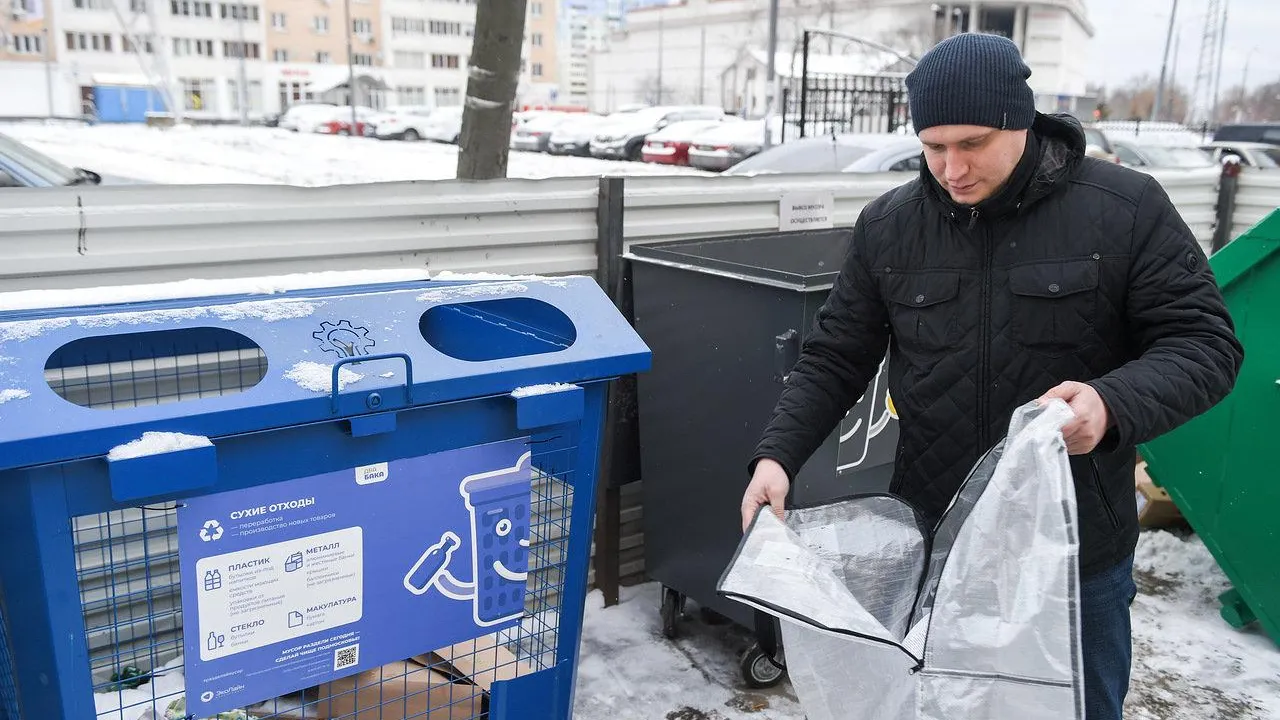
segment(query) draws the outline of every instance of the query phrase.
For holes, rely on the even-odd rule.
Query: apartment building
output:
[[[267,108],[268,112],[280,112],[295,104],[316,100],[381,108],[392,99],[388,95],[391,88],[382,69],[387,64],[386,31],[383,24],[383,7],[395,0],[264,0],[263,21],[266,37],[264,60],[268,87]],[[350,48],[350,65],[348,61],[348,44]],[[350,86],[354,82],[354,99]]]
[[[463,103],[475,27],[476,0],[0,0],[0,102],[7,114],[41,116],[51,113],[62,116],[92,114],[105,121],[142,121],[146,112],[179,106],[185,115],[198,119],[233,120],[240,117],[242,101],[250,118],[283,111],[294,104],[316,101],[382,107],[392,104],[446,106]],[[557,0],[530,0],[518,104],[554,102],[562,94]]]
[[[51,32],[51,8],[42,0],[0,0],[0,88],[4,88],[6,114],[19,115],[44,115],[49,113],[56,94],[53,88],[53,64],[57,58],[57,45]]]

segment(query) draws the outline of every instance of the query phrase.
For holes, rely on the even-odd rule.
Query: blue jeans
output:
[[[1133,555],[1120,563],[1083,580],[1081,584],[1081,622],[1085,699],[1085,720],[1122,720],[1124,701],[1128,691],[1132,655],[1130,606],[1137,592],[1133,577]]]

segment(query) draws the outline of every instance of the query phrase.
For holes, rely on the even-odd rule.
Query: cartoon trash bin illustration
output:
[[[459,490],[469,511],[471,523],[471,582],[460,581],[449,570],[452,556],[463,542],[455,532],[448,531],[422,554],[404,578],[404,586],[413,594],[422,595],[433,587],[446,597],[457,600],[472,600],[476,625],[489,626],[520,618],[523,614],[528,572],[531,486],[531,453],[526,452],[513,467],[468,476],[460,483]]]

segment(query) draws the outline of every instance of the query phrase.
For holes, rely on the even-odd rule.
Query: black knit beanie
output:
[[[1012,130],[1031,128],[1036,112],[1034,95],[1026,80],[1032,74],[1012,41],[999,35],[965,33],[944,40],[924,55],[906,79],[912,123],[916,132],[938,125],[972,125]]]

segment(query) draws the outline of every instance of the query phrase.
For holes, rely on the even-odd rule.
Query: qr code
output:
[[[358,644],[340,648],[335,650],[334,655],[334,670],[337,671],[357,666],[359,662],[359,645]]]

